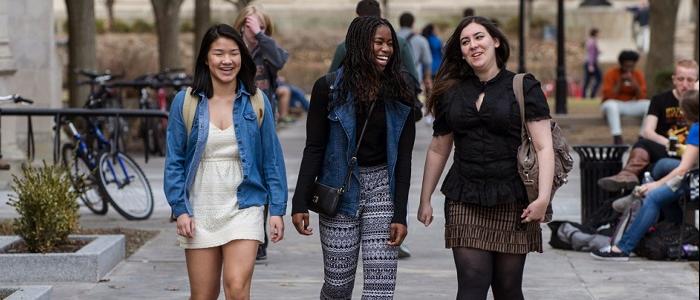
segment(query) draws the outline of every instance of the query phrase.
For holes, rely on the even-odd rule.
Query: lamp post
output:
[[[567,84],[566,73],[565,50],[564,44],[565,38],[564,15],[564,0],[558,0],[557,29],[557,64],[556,95],[555,110],[557,114],[567,114]]]
[[[519,40],[518,63],[519,61],[518,69],[518,73],[526,73],[525,50],[525,24],[526,26],[525,17],[525,0],[520,0],[519,3]]]

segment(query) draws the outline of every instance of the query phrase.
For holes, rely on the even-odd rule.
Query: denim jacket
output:
[[[262,125],[258,126],[257,116],[250,101],[250,94],[239,80],[239,88],[233,106],[233,123],[241,160],[243,179],[237,190],[238,205],[241,209],[269,204],[270,215],[281,216],[286,213],[287,193],[286,172],[282,150],[276,132],[269,101],[265,95],[265,110]],[[175,97],[171,106],[167,131],[167,147],[164,174],[164,193],[175,217],[185,213],[193,217],[193,210],[189,200],[192,185],[207,142],[210,121],[209,120],[208,99],[203,93],[199,94],[201,100],[198,102],[190,136],[187,136],[182,113],[185,91],[180,91]]]
[[[340,104],[331,106],[328,117],[330,125],[328,142],[325,150],[323,166],[318,179],[320,183],[339,188],[344,182],[348,169],[348,163],[356,146],[356,130],[361,130],[362,124],[356,124],[356,110],[352,95],[348,93],[348,99]],[[395,196],[395,170],[398,154],[398,146],[403,127],[411,111],[410,107],[396,101],[385,101],[385,117],[387,128],[387,163],[390,191],[393,200]],[[351,216],[357,216],[359,212],[360,180],[359,181],[360,172],[355,166],[349,184],[346,188],[346,192],[342,195],[338,210],[338,213]],[[342,79],[342,68],[340,68],[332,87],[339,87]],[[330,101],[335,101],[338,89],[334,89]]]

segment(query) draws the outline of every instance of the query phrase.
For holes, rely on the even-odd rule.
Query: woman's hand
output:
[[[260,20],[256,15],[250,15],[246,17],[245,24],[246,28],[252,32],[255,35],[262,31]]]
[[[309,213],[294,213],[292,216],[292,221],[295,227],[299,234],[306,235],[311,235],[313,234],[313,230],[309,223]]]
[[[523,211],[521,215],[522,223],[535,222],[543,222],[545,218],[547,207],[549,203],[547,200],[539,199],[538,199],[530,203]]]
[[[649,182],[641,185],[637,187],[634,191],[635,196],[642,197],[646,196],[647,193],[659,187],[662,184],[658,181],[653,181],[655,182]]]
[[[389,239],[388,244],[392,246],[400,246],[402,243],[407,234],[407,229],[406,225],[398,223],[392,223],[390,226],[390,235]]]
[[[428,226],[432,223],[433,217],[433,209],[431,204],[429,203],[425,204],[421,202],[419,206],[417,217],[417,219],[427,227]]]
[[[269,221],[270,229],[271,241],[275,243],[280,241],[283,239],[284,235],[284,224],[282,216],[271,216]]]
[[[177,227],[177,234],[184,237],[189,238],[193,238],[194,236],[194,232],[195,226],[194,219],[189,216],[188,214],[184,213],[177,217],[176,223]]]

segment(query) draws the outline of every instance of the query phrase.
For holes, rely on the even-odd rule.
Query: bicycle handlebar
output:
[[[33,104],[34,102],[33,100],[25,98],[17,94],[11,94],[13,95],[1,96],[0,97],[0,102],[8,102],[21,103],[23,102],[29,104]]]

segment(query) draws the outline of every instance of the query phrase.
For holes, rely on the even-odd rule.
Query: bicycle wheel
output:
[[[73,144],[67,143],[62,146],[62,165],[67,168],[73,189],[79,192],[79,197],[88,209],[94,213],[100,215],[106,214],[108,210],[107,202],[103,200],[99,182],[100,180],[96,175],[97,168],[91,170],[88,164],[84,158],[78,155]]]
[[[128,220],[143,220],[149,218],[153,211],[154,205],[154,201],[152,191],[149,183],[144,173],[135,161],[123,152],[117,152],[113,154],[109,153],[103,153],[99,160],[98,166],[101,184],[108,200],[117,211],[119,213]]]

